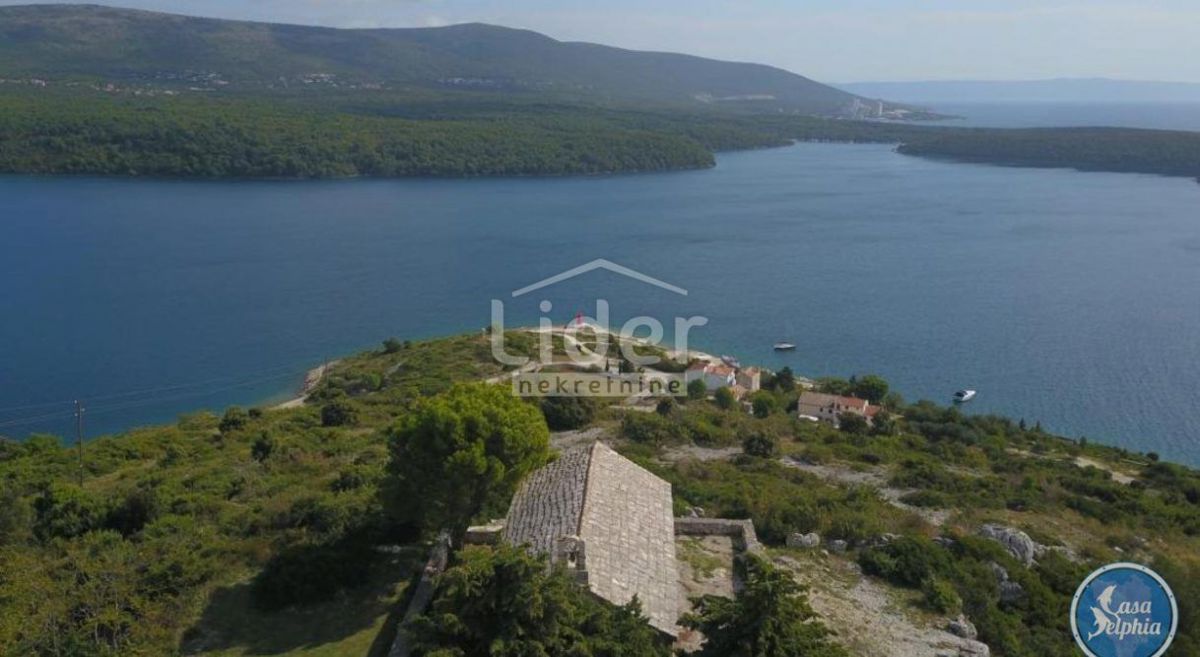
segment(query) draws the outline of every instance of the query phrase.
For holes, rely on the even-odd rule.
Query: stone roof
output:
[[[563,452],[559,459],[529,476],[512,502],[505,525],[504,539],[512,544],[525,545],[573,569],[594,594],[614,604],[627,604],[636,594],[652,626],[674,637],[677,633],[678,601],[673,509],[670,485],[600,443]]]

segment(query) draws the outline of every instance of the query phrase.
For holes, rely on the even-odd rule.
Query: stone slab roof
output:
[[[581,564],[590,591],[613,604],[627,604],[636,594],[652,626],[674,637],[678,631],[677,572],[671,485],[600,443],[564,452],[557,461],[532,474],[518,491],[509,510],[504,533],[505,540],[557,558],[556,550],[561,538],[573,538],[583,545]]]

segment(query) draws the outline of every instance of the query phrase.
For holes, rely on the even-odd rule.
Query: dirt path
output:
[[[802,556],[776,556],[774,562],[792,571],[798,582],[808,585],[811,604],[827,625],[837,633],[837,639],[855,655],[861,657],[985,657],[990,652],[984,644],[957,637],[942,629],[950,619],[906,610],[907,603],[900,599],[901,592],[862,575],[856,564],[838,559],[821,557],[817,552]]]

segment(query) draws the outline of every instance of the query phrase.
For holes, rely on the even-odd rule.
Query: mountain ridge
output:
[[[15,5],[0,8],[0,77],[87,78],[114,82],[190,87],[211,91],[274,91],[302,86],[334,86],[339,89],[398,87],[445,91],[467,90],[519,94],[539,93],[602,101],[864,118],[908,110],[896,104],[871,101],[777,67],[760,64],[723,61],[679,53],[638,51],[585,42],[561,41],[531,30],[475,23],[426,28],[377,28],[349,29],[196,17],[95,5]]]

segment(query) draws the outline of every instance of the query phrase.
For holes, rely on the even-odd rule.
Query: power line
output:
[[[79,466],[78,477],[78,484],[82,488],[84,479],[84,458],[83,435],[83,415],[85,410],[79,401],[75,400],[75,407],[76,431]]]

